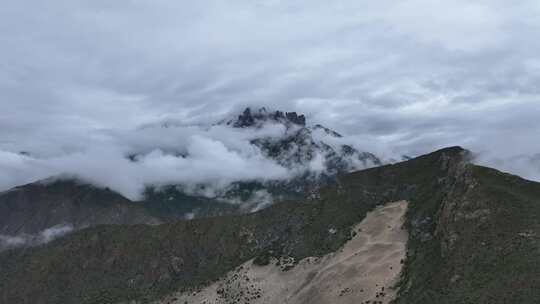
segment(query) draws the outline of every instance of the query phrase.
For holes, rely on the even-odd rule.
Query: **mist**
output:
[[[231,183],[241,181],[264,181],[286,180],[302,174],[306,170],[315,173],[323,173],[326,169],[323,156],[317,155],[305,166],[284,167],[275,160],[265,156],[259,148],[250,142],[257,138],[271,138],[280,139],[294,133],[296,129],[287,129],[283,124],[267,123],[260,128],[234,128],[225,124],[206,123],[185,125],[168,121],[142,125],[132,130],[113,130],[101,131],[99,138],[89,142],[81,142],[70,151],[59,151],[56,147],[49,151],[42,150],[38,154],[0,151],[0,191],[19,185],[51,177],[76,178],[100,187],[108,187],[133,200],[140,200],[146,186],[181,185],[188,189],[202,184],[206,186],[206,195],[213,195],[220,190],[226,189]],[[319,132],[313,132],[318,140],[325,140],[331,145],[355,144],[344,138],[335,138]],[[354,168],[365,168],[361,163],[350,164]]]
[[[0,234],[0,251],[19,247],[32,246],[36,246],[48,243],[69,233],[74,230],[73,226],[68,224],[59,225],[48,228],[36,234],[4,235]]]

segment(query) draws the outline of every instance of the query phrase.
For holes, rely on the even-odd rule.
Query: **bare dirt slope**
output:
[[[395,297],[395,292],[392,288],[399,276],[406,252],[407,233],[403,226],[407,202],[400,201],[380,207],[369,213],[363,221],[354,228],[355,235],[340,251],[318,258],[307,258],[300,261],[293,268],[294,261],[286,259],[274,260],[267,266],[256,266],[250,261],[230,272],[222,279],[206,288],[194,292],[176,293],[156,303],[168,303],[174,304],[195,303],[266,303],[270,304],[297,303],[321,304],[326,303],[388,303]]]

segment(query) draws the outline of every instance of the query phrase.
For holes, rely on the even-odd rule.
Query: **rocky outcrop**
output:
[[[282,136],[274,137],[261,137],[251,140],[251,144],[259,148],[266,157],[291,170],[293,177],[286,181],[272,181],[259,184],[256,189],[263,189],[279,200],[288,200],[311,196],[320,187],[334,183],[337,175],[371,167],[382,165],[382,161],[372,153],[360,151],[350,145],[336,143],[335,139],[344,138],[341,134],[319,124],[312,126],[306,125],[306,116],[293,112],[269,111],[265,108],[261,108],[255,111],[247,107],[242,114],[235,120],[227,121],[227,125],[239,128],[260,128],[269,123],[284,125],[286,131]],[[246,184],[252,184],[258,182],[250,182]]]
[[[349,145],[337,145],[328,143],[315,137],[313,132],[321,127],[313,129],[314,128],[305,127],[289,132],[287,135],[280,138],[259,138],[252,141],[266,156],[277,161],[282,166],[292,169],[319,171],[314,173],[320,174],[323,173],[330,177],[343,173],[375,166],[380,166],[383,162],[373,154],[368,152],[361,152]],[[317,157],[321,157],[320,168],[309,167]],[[326,129],[325,131],[331,136],[337,137],[341,136],[336,132]]]
[[[282,111],[268,112],[264,107],[254,112],[248,106],[243,112],[236,120],[232,120],[226,123],[238,128],[253,127],[259,127],[266,122],[281,123],[285,124],[287,126],[301,126],[301,127],[306,125],[306,118],[304,115],[300,115],[295,112],[280,112]]]
[[[235,127],[247,128],[252,127],[261,127],[266,123],[276,123],[283,124],[288,131],[281,137],[255,138],[251,143],[260,148],[266,156],[276,161],[281,165],[290,169],[311,170],[310,163],[318,156],[323,158],[323,168],[316,168],[325,172],[314,172],[318,174],[323,173],[329,176],[361,169],[382,164],[381,160],[371,153],[361,152],[349,145],[335,145],[316,138],[313,133],[321,131],[326,135],[335,138],[343,138],[341,134],[319,124],[312,126],[306,126],[306,116],[292,112],[283,112],[279,111],[269,112],[264,107],[254,112],[247,107],[237,120],[232,120],[226,123]]]

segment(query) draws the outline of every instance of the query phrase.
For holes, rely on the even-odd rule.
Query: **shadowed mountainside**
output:
[[[52,180],[38,182],[17,187],[7,191],[0,193],[0,234],[13,235],[24,233],[29,234],[35,234],[47,228],[61,224],[69,224],[77,228],[102,224],[118,224],[157,223],[161,221],[156,217],[152,216],[141,206],[132,202],[119,194],[108,189],[102,189],[86,184],[80,183],[74,180]]]

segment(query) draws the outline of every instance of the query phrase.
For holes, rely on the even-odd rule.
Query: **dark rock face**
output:
[[[244,112],[239,116],[237,121],[234,124],[235,127],[250,127],[254,125],[255,124],[255,120],[251,113],[251,109],[250,108],[246,108]]]
[[[285,115],[288,121],[290,121],[295,124],[302,126],[305,126],[306,124],[306,120],[304,115],[299,115],[295,112],[287,112]]]
[[[306,119],[304,115],[299,115],[295,112],[288,112],[284,113],[280,111],[276,111],[272,113],[267,112],[265,108],[260,109],[254,113],[252,112],[251,108],[247,107],[241,115],[239,115],[237,121],[230,121],[226,124],[232,125],[239,128],[252,127],[256,127],[262,125],[263,123],[271,121],[277,123],[283,123],[288,125],[306,126]]]

